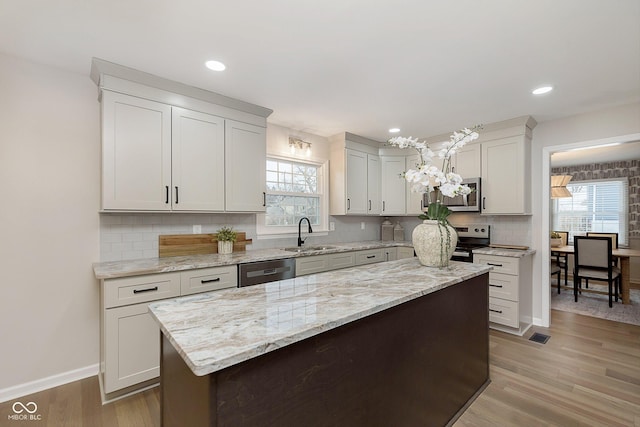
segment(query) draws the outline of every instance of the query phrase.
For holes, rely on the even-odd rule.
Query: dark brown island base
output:
[[[167,338],[163,334],[161,364],[161,413],[163,427],[237,426],[350,426],[443,426],[452,424],[489,382],[488,272],[305,339],[204,376],[196,376]]]

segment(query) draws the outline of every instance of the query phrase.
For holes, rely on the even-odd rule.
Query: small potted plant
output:
[[[552,231],[550,234],[550,243],[551,247],[557,247],[562,246],[562,240],[561,236],[558,232]]]
[[[228,227],[224,226],[217,230],[218,250],[218,254],[229,254],[233,252],[233,245],[237,238],[237,234],[232,227]]]

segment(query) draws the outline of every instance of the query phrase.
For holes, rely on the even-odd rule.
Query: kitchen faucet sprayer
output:
[[[307,217],[302,217],[299,222],[298,227],[298,247],[301,247],[304,242],[304,241],[301,237],[301,225],[304,219],[305,220],[306,220],[308,224],[308,233],[312,233],[313,232],[310,221]]]

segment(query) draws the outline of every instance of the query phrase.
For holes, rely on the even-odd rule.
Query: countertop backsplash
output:
[[[257,239],[255,214],[250,214],[138,213],[100,213],[101,252],[100,262],[128,260],[158,257],[158,236],[170,234],[193,234],[193,225],[201,225],[201,233],[214,233],[222,226],[231,226],[237,230],[246,232],[247,238],[254,240],[246,250],[278,248],[296,245],[296,237],[269,239]],[[455,213],[449,218],[453,224],[468,223],[488,223],[491,227],[491,242],[495,243],[531,246],[532,237],[531,228],[531,216],[499,216],[483,217],[477,214]],[[307,244],[324,244],[376,240],[380,239],[381,224],[385,217],[351,216],[330,217],[329,221],[335,223],[335,231],[329,231],[326,235],[312,234],[307,239]],[[392,223],[400,222],[404,229],[405,240],[410,241],[413,228],[421,222],[416,216],[390,217]],[[364,221],[365,229],[360,228]]]

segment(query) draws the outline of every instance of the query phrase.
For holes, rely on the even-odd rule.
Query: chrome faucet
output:
[[[304,219],[308,222],[308,233],[312,233],[313,232],[310,221],[307,217],[302,217],[299,222],[298,227],[298,242],[296,246],[301,247],[304,242],[304,241],[301,237],[301,225]]]

